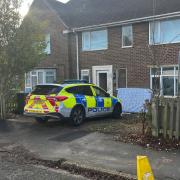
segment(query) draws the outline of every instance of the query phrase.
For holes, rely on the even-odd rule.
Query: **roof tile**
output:
[[[74,28],[89,26],[103,24],[107,23],[123,21],[128,20],[145,17],[152,16],[153,14],[153,0],[71,0],[65,4],[59,2],[55,0],[46,0],[49,1],[52,7],[56,10],[59,15],[69,27]],[[180,0],[156,0],[156,15],[166,14],[169,13],[176,12],[180,11]]]

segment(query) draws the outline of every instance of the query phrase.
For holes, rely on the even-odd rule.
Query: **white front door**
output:
[[[113,80],[112,65],[108,66],[94,66],[92,67],[93,71],[93,83],[102,88],[110,94],[112,95],[113,93]]]

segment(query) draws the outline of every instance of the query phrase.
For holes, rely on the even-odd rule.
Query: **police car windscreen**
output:
[[[37,86],[36,86],[34,90],[33,90],[31,94],[34,95],[44,95],[57,94],[64,88],[60,86],[50,85],[39,85]]]

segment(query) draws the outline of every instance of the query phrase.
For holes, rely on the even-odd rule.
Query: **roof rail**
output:
[[[90,83],[86,80],[79,80],[74,79],[70,80],[65,80],[64,79],[63,84],[76,84],[83,83],[87,84]]]

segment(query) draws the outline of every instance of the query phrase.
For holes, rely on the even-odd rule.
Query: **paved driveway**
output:
[[[165,179],[175,179],[180,180],[180,152],[158,152],[142,148],[138,146],[127,144],[117,142],[113,141],[111,136],[97,133],[92,133],[86,130],[86,125],[94,121],[90,120],[79,128],[74,128],[65,123],[54,121],[50,122],[46,125],[40,125],[33,121],[33,119],[27,118],[22,118],[18,120],[9,120],[5,123],[6,122],[0,122],[0,134],[1,138],[0,143],[3,142],[15,143],[18,145],[23,145],[27,149],[35,153],[44,159],[54,160],[58,160],[64,158],[73,161],[78,162],[85,165],[129,173],[135,175],[136,173],[136,155],[148,155],[150,159],[154,171],[157,179],[167,180]]]

